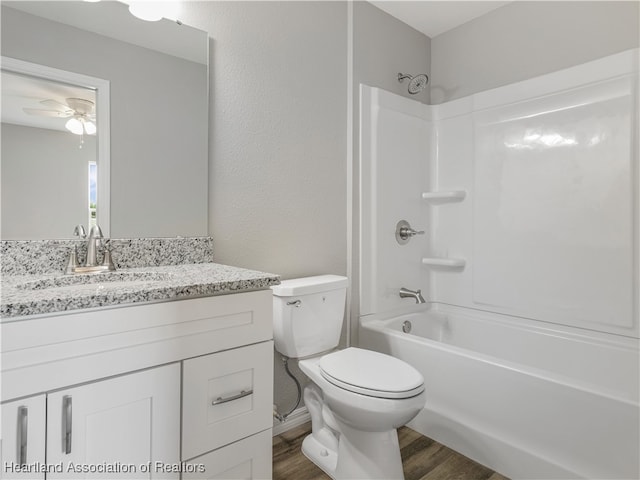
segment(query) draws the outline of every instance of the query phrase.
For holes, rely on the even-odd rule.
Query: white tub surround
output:
[[[640,442],[639,421],[639,335],[640,207],[638,153],[638,50],[632,50],[533,79],[434,106],[424,105],[375,88],[361,86],[361,345],[395,355],[419,369],[425,377],[427,397],[426,408],[412,424],[419,431],[512,478],[638,478]],[[433,313],[409,318],[402,316],[417,307],[397,294],[401,287],[422,291]],[[399,220],[406,220],[417,230],[427,231],[402,246],[395,241],[394,228]],[[403,322],[411,321],[411,334],[402,333]],[[606,447],[595,439],[608,438]]]
[[[632,50],[558,72],[438,105],[425,105],[376,88],[361,86],[361,162],[362,194],[361,315],[366,315],[401,308],[407,303],[396,292],[402,286],[429,292],[431,301],[490,311],[524,318],[639,338],[638,255],[639,182],[637,121],[638,51]],[[399,245],[390,233],[402,219],[427,235],[414,237],[407,245]]]

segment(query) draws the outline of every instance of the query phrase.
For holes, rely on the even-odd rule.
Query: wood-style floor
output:
[[[405,477],[406,480],[508,480],[507,478],[428,438],[421,435],[408,427],[402,427],[398,432]],[[310,431],[310,422],[280,434],[273,439],[273,480],[330,480],[330,478],[301,453],[301,442]]]

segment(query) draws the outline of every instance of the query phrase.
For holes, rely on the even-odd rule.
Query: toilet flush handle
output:
[[[290,306],[296,306],[294,307],[299,308],[301,305],[301,300],[294,300],[296,301],[291,301],[287,302],[287,305]]]

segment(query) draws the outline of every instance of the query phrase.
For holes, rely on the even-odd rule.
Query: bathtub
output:
[[[613,479],[639,479],[639,356],[637,339],[561,327],[533,321],[455,307],[442,306],[385,318],[373,316],[362,317],[360,323],[360,346],[390,354],[407,362],[420,370],[425,379],[427,398],[426,407],[408,426],[511,478],[559,479],[570,478]]]

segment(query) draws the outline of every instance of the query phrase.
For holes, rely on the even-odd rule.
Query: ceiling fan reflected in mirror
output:
[[[96,131],[95,118],[95,103],[89,100],[78,98],[67,98],[65,104],[52,99],[42,100],[40,103],[49,109],[23,108],[23,111],[28,114],[48,117],[69,118],[64,127],[73,134],[80,135],[86,134],[91,135],[95,135]]]

